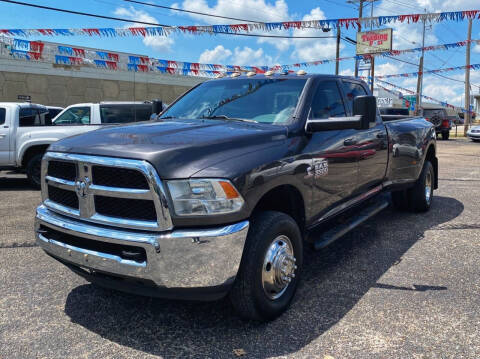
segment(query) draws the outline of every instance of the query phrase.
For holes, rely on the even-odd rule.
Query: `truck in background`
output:
[[[49,145],[63,138],[95,130],[105,125],[122,124],[133,122],[148,121],[152,115],[154,103],[147,102],[114,102],[86,103],[71,105],[61,111],[55,118],[51,119],[48,107],[41,105],[29,103],[0,103],[0,169],[17,169],[25,171],[30,182],[35,188],[40,188],[40,170],[42,157]]]

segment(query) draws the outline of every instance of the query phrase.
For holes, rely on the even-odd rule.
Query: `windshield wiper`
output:
[[[237,118],[231,118],[225,115],[214,115],[210,116],[203,116],[200,118],[207,119],[220,119],[236,121],[247,122],[253,123],[257,123],[257,121],[247,119]]]

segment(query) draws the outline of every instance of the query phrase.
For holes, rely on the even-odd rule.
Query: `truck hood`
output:
[[[100,129],[86,134],[66,138],[51,145],[49,151],[63,152],[144,160],[150,162],[157,170],[161,178],[167,179],[180,178],[187,178],[193,176],[196,172],[226,160],[235,158],[249,152],[260,151],[268,147],[279,144],[287,138],[287,128],[282,126],[219,120],[175,120],[177,121],[147,123],[112,127]],[[223,177],[229,177],[229,173],[225,173]]]

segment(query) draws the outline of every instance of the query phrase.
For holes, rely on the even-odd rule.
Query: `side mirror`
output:
[[[353,108],[353,114],[356,116],[361,116],[362,120],[362,124],[361,129],[367,129],[370,127],[370,123],[375,123],[377,116],[377,104],[375,96],[359,96],[354,99]]]
[[[156,99],[152,101],[152,114],[156,114],[156,115],[160,114],[163,110],[163,104],[161,100],[160,99]]]

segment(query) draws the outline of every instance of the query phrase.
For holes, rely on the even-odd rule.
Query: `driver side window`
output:
[[[311,111],[311,119],[327,119],[331,117],[346,117],[346,112],[342,97],[340,93],[337,81],[330,80],[326,81],[322,81],[317,88],[312,104]]]

